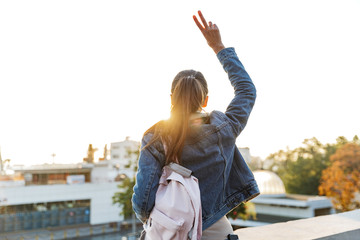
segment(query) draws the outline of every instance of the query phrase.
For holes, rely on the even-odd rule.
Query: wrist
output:
[[[212,47],[212,48],[215,53],[216,54],[225,48],[225,47],[222,43],[220,44]]]

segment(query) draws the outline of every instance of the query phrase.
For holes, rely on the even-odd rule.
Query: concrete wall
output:
[[[360,210],[355,210],[349,212],[305,219],[287,222],[285,223],[278,223],[264,226],[247,228],[236,230],[235,232],[241,240],[261,240],[266,239],[287,240],[291,239],[302,240],[308,240],[312,239],[323,240],[355,240],[360,239]]]

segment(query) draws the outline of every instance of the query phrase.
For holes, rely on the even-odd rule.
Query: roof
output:
[[[278,175],[273,172],[265,170],[258,170],[253,172],[255,179],[256,180],[261,194],[264,195],[264,194],[269,195],[285,195],[286,193],[285,188],[283,182]]]

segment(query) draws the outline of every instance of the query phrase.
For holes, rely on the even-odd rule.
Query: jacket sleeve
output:
[[[241,132],[244,128],[246,124],[255,102],[256,96],[256,89],[250,77],[246,71],[244,67],[238,58],[234,49],[235,48],[225,48],[218,53],[217,56],[225,71],[228,75],[228,77],[234,89],[235,95],[231,102],[228,106],[225,113],[226,116],[230,122],[233,130],[234,136],[237,137]]]
[[[138,166],[138,170],[136,176],[136,182],[133,191],[132,199],[132,203],[133,209],[136,214],[137,218],[143,222],[149,217],[151,211],[155,204],[155,197],[159,184],[159,180],[161,176],[162,172],[162,165],[158,158],[161,154],[155,150],[154,146],[149,146],[146,148],[141,150],[139,158]],[[149,136],[144,136],[142,143],[142,148],[148,143]]]

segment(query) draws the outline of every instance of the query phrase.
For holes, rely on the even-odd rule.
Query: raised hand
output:
[[[202,11],[198,11],[199,16],[201,20],[202,25],[194,14],[193,19],[207,41],[208,45],[213,49],[216,54],[220,51],[225,48],[222,42],[220,32],[216,24],[214,24],[210,21],[207,23],[204,17],[201,12]]]

